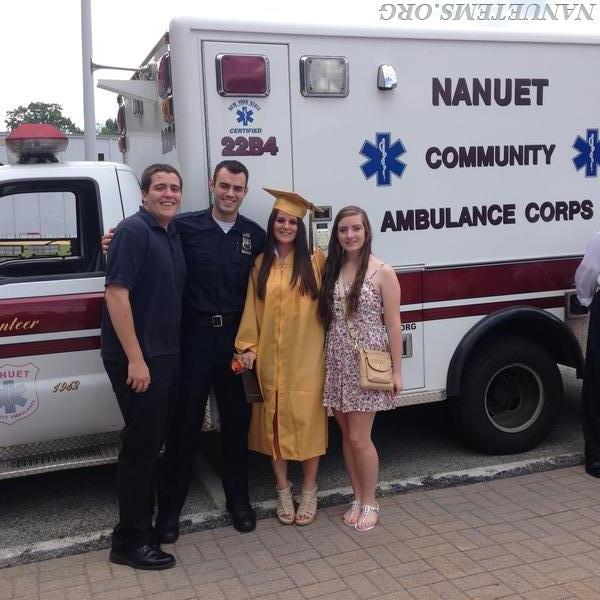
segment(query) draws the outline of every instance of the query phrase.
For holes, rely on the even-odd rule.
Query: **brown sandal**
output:
[[[277,517],[280,522],[285,525],[289,525],[293,524],[296,516],[292,493],[292,486],[290,482],[287,487],[282,489],[275,488],[278,494],[278,505],[276,511]]]
[[[304,526],[313,523],[316,517],[317,507],[317,489],[316,487],[312,490],[302,489],[302,495],[299,507],[295,517],[295,524],[299,526]]]

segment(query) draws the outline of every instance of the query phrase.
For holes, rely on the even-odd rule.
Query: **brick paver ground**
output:
[[[0,570],[0,599],[86,600],[114,600],[143,598],[160,600],[221,599],[301,600],[321,598],[329,600],[376,599],[511,600],[600,599],[600,480],[587,476],[581,466],[458,487],[412,492],[381,498],[381,524],[371,532],[358,533],[341,522],[344,506],[322,509],[316,522],[309,527],[281,526],[274,518],[261,520],[254,533],[241,535],[230,527],[184,535],[173,548],[178,560],[177,568],[161,572],[144,572],[108,563],[106,550],[19,566]]]

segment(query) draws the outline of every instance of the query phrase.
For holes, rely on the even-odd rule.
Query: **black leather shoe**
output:
[[[159,514],[156,521],[155,530],[157,539],[159,543],[165,543],[169,544],[174,543],[178,540],[180,534],[179,525],[179,514]]]
[[[600,461],[593,461],[587,462],[586,460],[586,465],[585,469],[588,474],[594,477],[599,478],[600,478]]]
[[[125,551],[119,551],[111,550],[110,555],[110,561],[116,564],[127,565],[135,569],[150,570],[158,570],[167,569],[175,566],[175,560],[174,556],[161,550],[155,545],[146,544],[131,550]]]
[[[236,530],[242,533],[254,531],[256,524],[256,516],[254,510],[250,504],[234,504],[226,507],[231,516],[233,525]]]

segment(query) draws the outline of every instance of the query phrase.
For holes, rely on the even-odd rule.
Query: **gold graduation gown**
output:
[[[297,286],[290,285],[293,263],[293,252],[287,255],[282,265],[276,256],[267,281],[265,299],[261,301],[256,294],[259,268],[263,258],[262,254],[257,257],[249,278],[244,311],[235,342],[237,352],[254,351],[257,356],[255,367],[264,402],[253,404],[249,434],[249,448],[274,457],[274,427],[276,423],[281,459],[302,461],[325,453],[328,435],[326,410],[322,404],[324,377],[324,330],[317,316],[317,301],[306,295],[301,295]],[[311,259],[317,283],[320,288],[325,256],[318,250]]]

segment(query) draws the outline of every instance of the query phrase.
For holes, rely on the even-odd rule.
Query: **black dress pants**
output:
[[[174,406],[179,384],[179,355],[172,355],[152,358],[146,361],[150,372],[151,382],[146,392],[136,393],[126,384],[128,367],[127,362],[105,360],[104,364],[124,419],[125,425],[121,433],[122,445],[118,461],[118,480],[119,522],[112,533],[112,548],[117,551],[126,551],[153,542],[152,520],[158,476],[157,472],[159,455],[166,433],[171,411]]]
[[[178,402],[168,434],[164,462],[164,475],[161,479],[158,498],[160,514],[180,514],[189,489],[208,395],[212,386],[214,390],[221,419],[222,482],[228,506],[249,503],[248,484],[248,449],[247,440],[250,412],[244,393],[241,378],[232,373],[230,367],[238,325],[236,321],[218,328],[186,322],[183,328],[181,382]]]
[[[590,306],[590,315],[585,367],[582,393],[583,427],[585,446],[585,457],[587,467],[592,463],[600,463],[600,292],[597,292]]]

